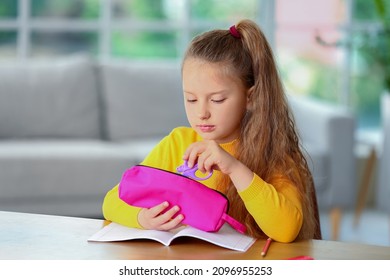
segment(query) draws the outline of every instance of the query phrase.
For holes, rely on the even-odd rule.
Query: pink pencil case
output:
[[[183,223],[194,227],[204,231],[215,232],[219,230],[225,222],[229,223],[233,228],[244,234],[247,228],[242,224],[227,214],[229,206],[229,202],[225,195],[215,190],[211,189],[199,182],[195,180],[179,174],[156,168],[141,165],[137,165],[125,171],[119,184],[119,198],[130,205],[145,208],[149,208],[157,205],[165,201],[169,203],[170,207],[177,205],[181,208],[177,214],[183,214],[184,218]]]

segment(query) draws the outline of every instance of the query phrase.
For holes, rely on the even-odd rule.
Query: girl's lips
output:
[[[203,132],[210,132],[214,130],[215,128],[215,126],[213,125],[198,125],[198,128]]]

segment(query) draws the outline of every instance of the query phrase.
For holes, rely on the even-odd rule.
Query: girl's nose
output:
[[[198,117],[202,120],[208,119],[210,117],[210,113],[206,105],[200,105],[198,109]]]

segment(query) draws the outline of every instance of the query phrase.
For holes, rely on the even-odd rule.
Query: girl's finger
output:
[[[154,222],[155,224],[160,226],[167,223],[168,222],[175,216],[180,209],[178,206],[173,206],[172,208],[168,210],[164,213],[156,217]]]
[[[202,149],[201,149],[198,144],[196,147],[192,147],[189,152],[187,161],[188,165],[190,168],[194,166],[198,161],[198,155],[202,153]]]
[[[198,156],[197,162],[198,166],[198,170],[199,170],[203,173],[204,173],[209,170],[207,170],[207,166],[205,165],[206,161],[208,161],[212,160],[211,158],[211,154],[209,152],[205,151],[203,153]]]
[[[148,212],[148,216],[151,218],[157,217],[161,213],[169,206],[169,203],[166,201],[164,201],[164,202],[155,206],[150,208]]]
[[[180,214],[175,217],[176,218],[171,219],[165,223],[160,226],[160,230],[170,230],[179,226],[182,221],[183,221],[184,217],[182,214]]]
[[[203,164],[205,171],[206,172],[210,173],[216,166],[216,168],[218,167],[218,163],[216,162],[215,161],[210,155],[204,162]]]

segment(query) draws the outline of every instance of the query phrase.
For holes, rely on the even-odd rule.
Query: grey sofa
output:
[[[26,64],[0,63],[0,210],[31,212],[50,214],[93,217],[101,217],[101,205],[105,193],[118,182],[123,171],[131,166],[140,162],[155,144],[175,126],[187,125],[181,94],[180,72],[175,64],[143,65],[134,64],[126,66],[121,63],[97,64],[85,58],[76,57],[52,62],[37,62]]]
[[[101,203],[106,192],[118,182],[124,170],[140,162],[156,143],[174,127],[187,124],[181,94],[180,67],[174,63],[124,63],[120,62],[98,63],[85,58],[76,57],[58,61],[32,62],[26,64],[0,63],[0,210],[89,217],[101,217]],[[350,206],[354,199],[355,190],[354,179],[353,136],[353,117],[348,113],[317,102],[290,97],[291,103],[315,179],[320,207]]]
[[[299,134],[302,140],[302,144],[303,148],[306,153],[308,163],[313,175],[318,199],[319,208],[331,210],[335,208],[346,209],[353,207],[355,203],[357,191],[356,180],[356,159],[354,154],[355,136],[355,120],[354,116],[350,111],[343,107],[329,104],[306,98],[290,96],[289,101],[293,111]]]

